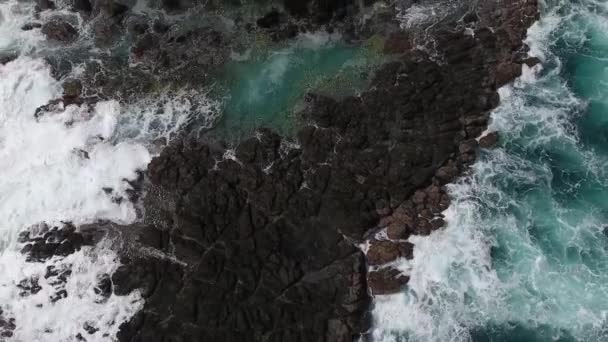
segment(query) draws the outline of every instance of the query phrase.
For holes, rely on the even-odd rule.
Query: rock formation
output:
[[[339,100],[312,93],[306,96],[306,108],[297,114],[301,124],[294,137],[282,137],[268,128],[260,128],[254,135],[230,147],[213,134],[185,135],[168,146],[148,167],[143,202],[146,215],[143,223],[122,230],[117,248],[124,264],[108,279],[100,280],[100,291],[124,295],[139,289],[146,302],[143,310],[121,328],[119,341],[353,341],[370,329],[369,311],[373,295],[398,292],[410,279],[390,266],[397,258],[411,258],[416,247],[406,241],[411,234],[428,234],[444,225],[442,213],[450,203],[445,188],[473,163],[479,144],[476,139],[486,129],[490,111],[500,103],[497,89],[520,75],[522,63],[531,63],[523,42],[527,29],[537,17],[537,3],[533,0],[485,1],[423,31],[395,30],[396,22],[371,21],[354,28],[353,15],[374,1],[288,1],[257,20],[256,25],[277,40],[288,39],[301,27],[336,29],[349,39],[373,32],[386,35],[382,51],[398,56],[377,70],[367,92]],[[64,101],[81,98],[82,87],[109,96],[128,97],[129,92],[146,91],[158,79],[191,84],[227,58],[233,42],[225,33],[206,28],[182,32],[173,31],[159,22],[149,27],[127,15],[130,7],[106,2],[76,7],[112,19],[95,31],[95,35],[112,37],[114,25],[128,23],[135,42],[128,57],[148,67],[145,72],[116,72],[114,77],[85,77],[102,73],[90,64],[81,85],[66,83]],[[23,250],[34,259],[45,258],[49,245],[32,242]],[[187,1],[165,0],[161,6],[174,12],[194,5]],[[424,52],[414,49],[421,33],[434,47]],[[73,39],[66,26],[49,31],[63,41]],[[491,133],[480,141],[483,148],[497,144],[498,137]],[[71,252],[72,248],[60,241],[50,253]],[[25,280],[24,289],[35,289],[34,280]],[[206,53],[196,48],[202,44],[210,49]]]
[[[369,91],[339,101],[311,93],[307,98],[307,108],[299,114],[302,121],[310,123],[299,129],[295,139],[281,137],[266,128],[229,150],[217,139],[185,138],[164,150],[149,166],[150,190],[145,199],[147,229],[141,231],[143,241],[134,244],[160,251],[162,258],[131,254],[112,280],[127,292],[142,285],[136,279],[144,280],[145,309],[123,328],[120,341],[182,340],[351,341],[370,327],[367,317],[370,302],[369,283],[372,295],[397,292],[409,279],[389,266],[397,258],[411,258],[413,245],[402,241],[412,234],[428,234],[444,225],[441,213],[450,204],[444,185],[454,180],[474,161],[478,144],[475,139],[486,128],[490,110],[499,105],[498,88],[518,76],[527,51],[522,42],[527,28],[536,18],[536,2],[504,1],[492,8],[483,4],[469,27],[471,34],[458,23],[445,23],[433,33],[440,62],[433,56],[405,48],[401,58],[382,67],[376,74]],[[367,260],[358,245],[370,239]],[[410,42],[394,42],[404,36],[390,40],[391,46],[411,46]],[[386,229],[386,238],[377,240],[375,233]]]

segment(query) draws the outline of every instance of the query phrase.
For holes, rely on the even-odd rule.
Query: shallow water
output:
[[[606,229],[608,222],[608,149],[606,128],[608,123],[608,10],[606,2],[582,1],[548,1],[544,7],[542,20],[530,29],[528,41],[533,54],[543,59],[543,67],[524,71],[524,76],[514,85],[501,89],[502,104],[493,114],[491,129],[501,132],[501,146],[491,151],[485,151],[473,168],[473,175],[449,187],[454,200],[447,212],[447,227],[427,237],[411,237],[415,244],[414,259],[400,266],[411,275],[410,283],[401,294],[378,299],[375,311],[376,323],[375,337],[384,341],[608,341],[608,238]]]
[[[349,45],[341,41],[341,37],[324,33],[300,34],[294,41],[287,44],[271,44],[262,48],[256,48],[255,43],[252,48],[239,55],[233,55],[233,59],[226,67],[224,72],[218,76],[226,91],[222,118],[218,127],[231,135],[250,134],[257,127],[269,127],[288,135],[297,124],[296,112],[302,108],[304,97],[308,92],[320,93],[337,98],[349,95],[355,95],[367,85],[370,73],[386,56],[378,55],[369,44]]]

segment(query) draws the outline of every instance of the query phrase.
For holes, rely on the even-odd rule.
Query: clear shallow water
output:
[[[416,246],[414,259],[401,265],[403,271],[412,275],[409,285],[401,294],[378,299],[375,314],[377,326],[375,336],[382,341],[608,341],[608,129],[608,6],[606,2],[585,0],[580,1],[548,1],[544,7],[543,19],[529,30],[528,44],[532,47],[531,54],[543,58],[543,69],[524,70],[524,76],[513,86],[501,89],[502,104],[493,114],[492,129],[500,131],[502,141],[500,148],[484,152],[474,167],[474,174],[449,188],[454,200],[447,212],[448,226],[428,237],[411,237]]]

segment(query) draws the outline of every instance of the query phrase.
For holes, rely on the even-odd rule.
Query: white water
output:
[[[76,341],[79,333],[89,341],[114,341],[119,326],[142,308],[143,302],[138,291],[123,297],[113,295],[106,301],[94,292],[101,275],[112,274],[119,265],[116,254],[102,245],[87,247],[65,258],[56,257],[44,263],[28,263],[20,252],[21,246],[17,241],[18,233],[42,221],[51,224],[69,221],[77,225],[103,219],[126,224],[136,220],[136,210],[128,200],[115,204],[102,188],[113,188],[114,194],[126,197],[125,191],[130,187],[125,180],[137,178],[136,170],[144,170],[152,157],[148,149],[159,138],[171,139],[180,128],[197,115],[200,122],[213,121],[217,104],[207,101],[204,94],[180,93],[143,100],[139,103],[125,106],[115,101],[99,102],[92,111],[85,106],[70,106],[45,115],[37,121],[34,116],[36,108],[61,95],[62,90],[59,82],[51,77],[49,68],[41,58],[29,57],[43,38],[37,30],[24,32],[19,27],[32,20],[33,4],[11,1],[0,2],[0,52],[17,51],[22,56],[0,68],[0,306],[4,320],[14,318],[16,327],[10,340],[22,342],[39,341]],[[47,267],[52,265],[60,270],[72,269],[65,286],[51,284],[54,278],[45,279]],[[28,278],[36,278],[42,289],[37,294],[21,296],[17,284]],[[66,289],[68,296],[53,303],[49,298],[60,289]],[[87,334],[82,327],[85,323],[99,329],[94,335]]]

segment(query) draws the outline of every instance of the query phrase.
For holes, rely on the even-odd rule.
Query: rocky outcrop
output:
[[[74,41],[78,36],[78,32],[74,26],[66,21],[60,19],[56,19],[48,22],[43,25],[41,30],[44,35],[50,40],[55,41],[66,44]]]
[[[282,137],[268,129],[259,129],[255,135],[230,147],[212,134],[183,137],[170,145],[149,165],[145,192],[140,178],[135,202],[144,191],[145,223],[124,229],[118,249],[124,264],[113,274],[99,280],[99,295],[125,295],[138,288],[146,302],[143,310],[121,328],[120,341],[352,341],[369,330],[368,316],[372,295],[396,293],[410,280],[393,266],[395,259],[412,257],[416,247],[405,241],[412,235],[427,235],[445,225],[442,213],[450,203],[444,185],[454,181],[475,160],[478,147],[491,147],[498,139],[494,134],[475,140],[486,129],[490,111],[499,104],[497,89],[519,75],[528,55],[522,41],[537,12],[535,1],[506,0],[498,2],[484,2],[460,20],[441,22],[423,33],[432,35],[433,49],[425,53],[413,49],[420,32],[398,31],[373,21],[361,29],[386,34],[381,51],[398,56],[377,71],[367,92],[338,100],[309,93],[297,120],[302,124],[293,137]],[[183,85],[201,85],[209,71],[222,65],[232,51],[233,37],[221,31],[205,27],[180,31],[160,21],[150,25],[127,14],[129,5],[105,1],[92,4],[91,15],[98,15],[94,33],[98,45],[111,44],[118,31],[126,29],[134,40],[127,59],[138,66],[125,70],[123,60],[114,59],[85,65],[83,87],[66,80],[62,99],[37,113],[52,111],[52,106],[79,102],[87,90],[122,99],[154,88],[160,82]],[[291,1],[257,19],[256,27],[277,40],[287,39],[303,27],[337,27],[348,37],[355,37],[352,15],[358,8],[359,1]],[[77,249],[79,238],[64,238],[57,230],[41,240],[30,239],[23,251],[34,261]],[[163,1],[163,6],[175,11],[191,6],[189,1]],[[24,280],[24,291],[36,290],[34,279]],[[286,14],[298,20],[298,27],[292,28]],[[49,269],[54,278],[63,273]],[[113,189],[103,189],[110,196]],[[360,246],[367,245],[366,255]]]
[[[305,340],[350,341],[368,329],[369,285],[373,294],[396,293],[409,279],[389,264],[397,258],[411,258],[416,248],[405,241],[411,234],[428,234],[444,225],[441,213],[450,203],[444,186],[461,174],[474,161],[478,145],[475,139],[486,128],[490,110],[498,105],[497,87],[516,76],[515,72],[500,73],[504,65],[523,63],[518,55],[525,54],[521,34],[535,18],[519,15],[529,10],[525,8],[493,23],[509,22],[505,35],[481,25],[471,35],[464,30],[437,30],[435,39],[442,63],[425,54],[407,49],[409,43],[392,40],[390,50],[402,50],[402,57],[378,70],[369,91],[339,101],[310,93],[299,119],[304,123],[294,139],[282,137],[264,128],[230,150],[215,138],[184,138],[166,149],[147,169],[152,185],[145,199],[147,229],[140,230],[139,248],[156,252],[128,255],[112,281],[122,294],[143,285],[146,304],[143,311],[121,329],[120,341],[201,340],[255,340],[278,341]],[[373,270],[368,273],[365,254],[356,246],[371,238],[366,260]],[[372,238],[376,232],[386,230],[385,238]]]

